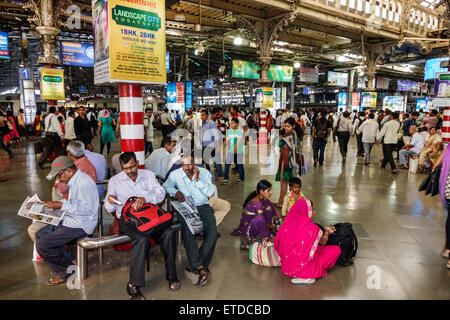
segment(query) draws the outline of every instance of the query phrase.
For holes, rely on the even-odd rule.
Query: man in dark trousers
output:
[[[320,113],[320,117],[315,119],[313,122],[312,131],[313,143],[314,165],[315,167],[319,161],[319,165],[322,166],[324,161],[324,155],[328,137],[330,133],[332,127],[332,123],[326,119],[327,113],[324,109]],[[320,150],[320,156],[318,155]]]
[[[64,136],[59,122],[58,117],[55,113],[56,109],[53,105],[49,109],[49,113],[46,117],[44,121],[45,131],[45,136],[43,141],[44,147],[44,151],[37,165],[43,170],[43,164],[51,153],[55,150],[59,155],[63,155],[64,151],[61,140]]]
[[[76,134],[78,140],[83,140],[83,138],[86,134],[86,138],[88,135],[92,137],[91,128],[91,124],[89,120],[87,118],[85,114],[85,108],[86,107],[83,106],[79,107],[79,116],[75,118],[74,123],[75,134]]]

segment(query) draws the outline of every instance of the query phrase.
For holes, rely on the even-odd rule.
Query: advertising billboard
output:
[[[404,111],[406,106],[406,96],[386,96],[383,100],[383,110],[385,109],[389,109],[392,111]]]
[[[268,78],[272,80],[273,81],[288,82],[292,82],[293,78],[293,67],[291,66],[275,65],[270,65],[269,67],[268,74]]]
[[[362,92],[361,97],[361,106],[362,108],[366,108],[371,107],[369,108],[374,108],[376,107],[377,99],[377,93],[375,92]]]
[[[338,95],[338,107],[342,107],[347,106],[348,100],[348,92],[339,92]]]
[[[403,91],[420,92],[420,87],[421,89],[420,83],[412,81],[401,80],[397,80],[397,90],[399,91]]]
[[[438,97],[450,97],[450,73],[442,72],[440,72],[436,74],[434,94]]]
[[[41,98],[44,100],[61,100],[65,99],[64,74],[64,70],[60,69],[41,68]]]
[[[122,82],[150,84],[166,84],[166,70],[165,66],[166,54],[165,19],[165,0],[154,0],[150,1],[144,0],[135,1],[113,0],[92,0],[92,15],[95,44],[94,84]]]
[[[237,78],[257,79],[261,78],[258,72],[261,68],[254,62],[245,61],[239,60],[233,60],[232,63],[232,77]]]
[[[447,72],[449,68],[441,68],[440,66],[440,62],[449,60],[449,57],[441,57],[439,58],[435,58],[426,60],[425,67],[425,73],[424,80],[431,80],[436,78],[436,73],[441,72]]]
[[[328,71],[328,75],[327,82],[328,80],[328,85],[332,86],[347,87],[348,83],[348,74],[346,73],[338,72]]]
[[[388,78],[379,76],[377,77],[376,78],[376,88],[379,89],[385,89],[385,90],[389,89],[389,86],[390,78]]]
[[[9,48],[9,42],[8,33],[6,32],[0,32],[0,58],[6,59],[10,59]]]
[[[63,65],[85,67],[94,67],[94,45],[87,43],[81,43],[64,41],[60,41],[61,60]]]

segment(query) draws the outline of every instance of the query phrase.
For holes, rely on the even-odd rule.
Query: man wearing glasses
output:
[[[75,258],[66,246],[70,242],[93,233],[98,221],[98,211],[99,199],[96,184],[91,177],[77,169],[72,159],[66,156],[60,156],[53,161],[50,173],[47,177],[50,181],[55,178],[61,182],[66,183],[69,187],[68,199],[63,199],[59,201],[44,201],[50,209],[61,210],[65,213],[62,221],[58,226],[48,225],[41,229],[36,234],[36,249],[39,255],[48,263],[55,275],[55,276],[48,281],[47,285],[55,285],[66,282],[67,276],[67,268],[71,265],[76,263]]]
[[[142,169],[138,169],[139,164],[133,152],[125,152],[120,155],[119,159],[123,171],[112,177],[109,181],[105,204],[105,209],[109,212],[116,212],[116,216],[120,221],[121,213],[123,206],[130,197],[138,197],[133,206],[139,208],[146,203],[150,203],[156,205],[162,202],[165,198],[165,191],[157,181],[154,173],[149,170]],[[130,268],[130,277],[127,287],[127,292],[130,300],[146,300],[139,288],[145,285],[145,263],[150,247],[150,237],[140,235],[126,225],[120,222],[119,227],[120,232],[124,233],[130,237],[132,241]],[[152,234],[151,236],[160,246],[160,248],[166,262],[166,278],[169,283],[169,289],[175,291],[179,289],[181,285],[177,278],[175,257],[176,253],[176,232],[169,227]]]

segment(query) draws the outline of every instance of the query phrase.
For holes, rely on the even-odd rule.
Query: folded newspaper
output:
[[[198,210],[193,201],[191,197],[185,195],[185,201],[181,202],[175,201],[170,202],[174,208],[181,216],[185,221],[191,233],[191,234],[195,235],[203,232],[203,224],[201,219],[198,213]]]
[[[55,210],[48,208],[44,202],[40,200],[36,194],[31,197],[28,196],[22,204],[17,215],[21,216],[48,224],[54,225],[58,225],[64,217],[64,212],[61,210]]]

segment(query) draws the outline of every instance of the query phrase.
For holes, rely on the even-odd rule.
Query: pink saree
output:
[[[307,199],[299,199],[292,207],[282,225],[275,238],[275,248],[281,259],[281,268],[283,273],[290,277],[305,278],[318,278],[328,276],[326,271],[334,266],[341,252],[339,246],[320,246],[319,243],[323,233],[318,226],[314,224],[311,218],[312,214],[311,202]]]

